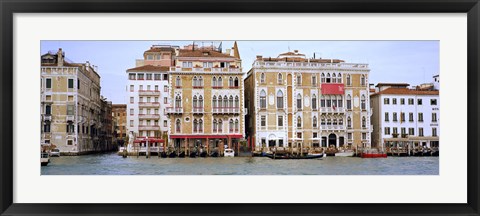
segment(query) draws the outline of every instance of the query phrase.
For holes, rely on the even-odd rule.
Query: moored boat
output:
[[[50,161],[49,156],[50,155],[46,152],[42,152],[41,155],[40,163],[41,161],[41,166],[47,166]]]
[[[354,151],[340,151],[336,153],[335,152],[335,156],[340,157],[353,157],[355,153]]]
[[[323,153],[311,153],[313,154],[297,155],[288,154],[280,155],[270,154],[266,154],[266,157],[268,157],[272,159],[316,159],[323,158],[325,154]]]
[[[361,152],[361,157],[364,158],[387,158],[387,154],[385,152],[379,151],[376,149],[366,149]]]
[[[234,157],[234,155],[235,153],[233,149],[225,149],[224,152],[224,157]]]

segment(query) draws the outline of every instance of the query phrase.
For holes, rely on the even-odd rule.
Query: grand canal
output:
[[[41,175],[439,175],[439,157],[393,157],[373,159],[365,159],[353,157],[327,157],[322,159],[302,160],[274,160],[264,157],[207,158],[185,158],[133,157],[123,158],[113,153],[101,154],[77,156],[65,156],[52,158],[48,166],[41,167]]]

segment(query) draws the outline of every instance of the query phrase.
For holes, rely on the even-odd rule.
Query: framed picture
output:
[[[209,215],[213,214],[260,215],[350,215],[377,214],[420,215],[424,214],[479,215],[478,146],[478,116],[479,6],[477,0],[459,2],[448,0],[399,2],[395,1],[312,1],[308,2],[274,1],[245,2],[237,1],[117,1],[66,2],[41,0],[33,2],[1,1],[2,92],[1,199],[1,215]],[[38,166],[38,146],[41,162]]]

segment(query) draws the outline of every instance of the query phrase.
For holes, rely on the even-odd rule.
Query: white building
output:
[[[173,60],[176,54],[176,48],[169,46],[153,46],[144,53],[144,59],[136,60],[136,67],[126,70],[128,79],[126,88],[127,96],[127,126],[130,137],[133,132],[136,143],[140,143],[140,146],[146,146],[146,137],[152,146],[159,146],[159,143],[165,142],[168,131],[169,120],[165,114],[165,108],[170,106],[168,81],[169,77],[168,72],[170,68],[174,63]]]
[[[408,89],[409,84],[395,83],[380,83],[376,85],[376,92],[370,95],[371,106],[373,109],[372,122],[374,130],[372,136],[372,145],[376,147],[381,148],[395,141],[403,141],[407,142],[415,147],[419,146],[436,147],[439,145],[440,123],[439,117],[440,111],[439,90],[430,90]]]

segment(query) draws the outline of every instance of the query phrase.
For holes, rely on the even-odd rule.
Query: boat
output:
[[[175,158],[177,155],[178,154],[174,151],[171,151],[168,155],[169,158]]]
[[[361,157],[364,158],[387,158],[387,154],[386,153],[382,151],[378,151],[377,149],[366,149],[361,152]]]
[[[189,157],[191,158],[195,158],[197,155],[197,151],[192,151],[189,153]]]
[[[47,166],[50,161],[49,156],[50,155],[46,152],[41,152],[41,156],[40,163],[41,161],[41,166]]]
[[[338,156],[343,157],[353,157],[355,153],[356,152],[349,150],[344,151],[346,150],[342,151],[340,151],[336,153],[335,152],[335,156],[340,157]]]
[[[323,153],[309,153],[311,154],[300,155],[288,154],[282,155],[270,154],[266,154],[266,157],[268,157],[272,159],[319,159],[324,157],[326,155]]]
[[[48,156],[53,157],[60,157],[60,150],[56,148],[51,150],[50,151],[50,155]]]
[[[224,152],[224,157],[234,157],[234,155],[235,153],[233,149],[225,149]]]
[[[181,151],[178,155],[178,157],[183,158],[185,157],[185,151]]]
[[[207,157],[207,155],[208,155],[206,151],[202,150],[201,151],[199,155],[201,157]]]
[[[212,151],[214,152],[210,153],[210,157],[218,157],[218,152],[216,151]]]
[[[160,154],[161,158],[167,158],[168,156],[169,155],[165,152],[161,152]]]

